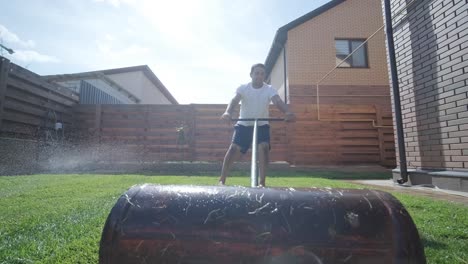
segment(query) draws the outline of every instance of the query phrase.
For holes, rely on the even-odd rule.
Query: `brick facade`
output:
[[[408,168],[419,170],[449,170],[468,171],[468,38],[468,0],[418,0],[414,1],[404,0],[391,0],[392,8],[395,48],[401,100]],[[401,9],[405,9],[399,16],[395,16]]]
[[[335,39],[366,39],[383,25],[382,9],[379,1],[371,0],[347,0],[342,3],[304,23],[288,31],[287,52],[288,81],[292,85],[314,84],[336,66],[335,55],[336,57]],[[320,83],[324,85],[360,85],[364,86],[371,85],[388,85],[388,73],[385,49],[385,37],[383,29],[375,35],[367,44],[368,52],[369,68],[338,68],[328,78]]]
[[[370,0],[332,0],[326,4],[291,22],[278,30],[266,61],[267,74],[272,85],[280,90],[280,95],[286,94],[288,103],[297,116],[297,121],[288,128],[289,148],[291,152],[289,163],[318,166],[325,165],[375,164],[395,168],[395,154],[387,63],[386,56],[384,30],[377,31],[384,25],[380,1]],[[367,45],[367,57],[368,67],[335,68],[337,63],[336,40],[365,40],[373,35]]]

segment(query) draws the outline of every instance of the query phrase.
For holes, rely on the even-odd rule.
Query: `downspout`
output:
[[[391,8],[390,0],[384,0],[385,17],[386,31],[386,36],[388,48],[388,52],[390,67],[394,104],[397,135],[398,149],[399,150],[400,174],[401,178],[396,181],[400,184],[406,183],[408,180],[408,175],[406,159],[406,153],[404,139],[404,135],[402,117],[401,105],[399,87],[399,81],[398,77],[394,45],[392,21]]]
[[[286,45],[284,45],[283,50],[283,60],[284,68],[283,66],[284,82],[284,101],[287,105],[288,104],[287,91],[287,78],[286,59]]]

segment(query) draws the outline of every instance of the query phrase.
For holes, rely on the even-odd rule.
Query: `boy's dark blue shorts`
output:
[[[234,125],[234,132],[232,142],[238,145],[241,149],[241,153],[245,154],[252,145],[253,133],[253,126]],[[257,133],[257,143],[259,144],[263,142],[270,144],[270,125],[263,125],[258,127]]]

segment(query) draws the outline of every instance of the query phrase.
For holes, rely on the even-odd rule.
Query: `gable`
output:
[[[302,24],[315,18],[331,9],[347,0],[332,0],[326,4],[308,13],[289,23],[278,29],[276,33],[265,62],[267,76],[270,74],[272,69],[278,58],[280,53],[284,46],[287,40],[288,31]]]

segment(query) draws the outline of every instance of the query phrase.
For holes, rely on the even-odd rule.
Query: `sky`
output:
[[[229,102],[239,85],[250,81],[249,71],[251,65],[259,62],[264,63],[278,28],[330,1],[328,0],[179,0],[19,0],[12,1],[0,0],[0,43],[16,52],[12,56],[3,49],[0,54],[15,63],[40,75],[61,74],[100,70],[141,65],[148,65],[180,104],[224,104]]]

